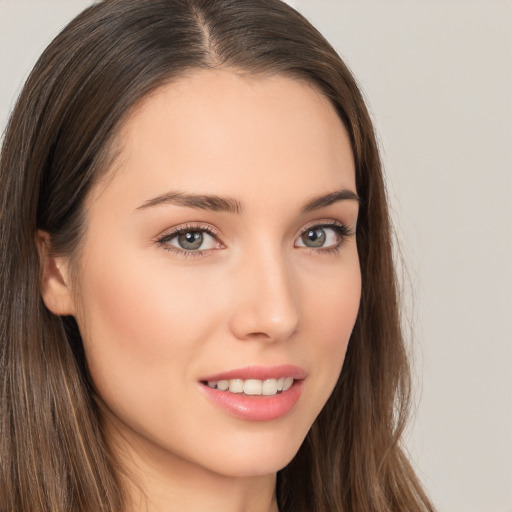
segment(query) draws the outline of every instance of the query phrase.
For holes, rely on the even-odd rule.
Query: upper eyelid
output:
[[[170,228],[164,231],[155,237],[156,241],[160,241],[166,238],[172,238],[184,232],[191,231],[203,231],[217,238],[221,236],[220,232],[215,228],[209,225],[201,224],[188,224],[187,224]]]
[[[349,234],[352,234],[353,230],[349,226],[347,223],[332,219],[319,219],[321,220],[316,220],[309,223],[301,227],[295,237],[296,238],[302,235],[306,231],[314,227],[322,227],[326,228],[333,227],[338,227],[346,229]]]

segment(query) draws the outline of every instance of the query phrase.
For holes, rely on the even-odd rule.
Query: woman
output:
[[[0,183],[2,295],[0,299],[2,383],[0,431],[1,511],[157,511],[216,510],[239,511],[433,511],[400,446],[409,391],[406,355],[400,333],[386,202],[377,148],[370,119],[353,77],[332,48],[304,18],[279,0],[109,0],[86,9],[53,41],[34,68],[10,119],[2,153]]]

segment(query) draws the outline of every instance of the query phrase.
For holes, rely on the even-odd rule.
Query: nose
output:
[[[296,287],[296,282],[293,278],[291,265],[287,265],[282,255],[277,255],[278,251],[257,252],[250,257],[246,257],[233,276],[233,307],[229,321],[230,330],[238,339],[247,340],[256,339],[274,342],[288,339],[297,330],[299,319],[298,297]]]

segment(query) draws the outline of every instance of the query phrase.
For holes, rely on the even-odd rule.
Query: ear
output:
[[[41,265],[41,291],[43,300],[47,308],[53,313],[57,315],[73,315],[75,312],[72,290],[70,286],[70,282],[68,268],[68,259],[64,257],[59,257],[52,255],[51,247],[50,236],[47,232],[38,230],[36,241],[40,257]]]

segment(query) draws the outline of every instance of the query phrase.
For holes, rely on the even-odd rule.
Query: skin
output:
[[[356,193],[354,163],[347,132],[329,101],[308,84],[285,77],[243,77],[229,70],[193,72],[151,94],[125,121],[119,133],[120,153],[107,178],[95,186],[86,204],[87,231],[75,263],[78,288],[71,287],[69,258],[46,256],[43,290],[45,303],[55,314],[73,314],[78,321],[93,382],[104,404],[103,421],[108,441],[138,485],[125,481],[130,501],[128,511],[275,511],[275,474],[292,459],[338,379],[358,310],[361,282],[355,231],[359,204],[350,198],[304,213],[301,208],[313,198],[341,190]],[[247,421],[229,414],[207,399],[200,389],[202,376],[256,364],[266,366],[293,364],[307,371],[300,400],[288,414],[270,421]],[[235,198],[243,210],[239,213],[207,210],[166,203],[140,208],[149,201],[171,191]],[[205,250],[198,255],[173,252],[179,246],[175,238],[159,242],[173,227],[214,228],[217,237],[206,237]],[[309,226],[335,222],[345,225],[352,232],[343,238],[325,227],[325,247],[307,248],[301,236]],[[48,235],[41,233],[40,240],[49,243]]]

